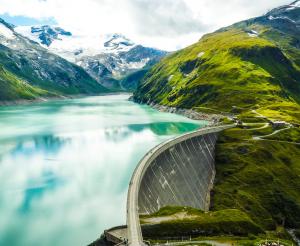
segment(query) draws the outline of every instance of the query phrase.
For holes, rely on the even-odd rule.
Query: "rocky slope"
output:
[[[239,108],[258,109],[268,116],[276,114],[276,118],[294,120],[299,116],[287,113],[285,109],[290,107],[299,111],[300,93],[300,34],[299,21],[300,15],[299,0],[291,4],[273,10],[263,16],[238,23],[211,34],[206,35],[196,44],[168,56],[155,66],[151,70],[142,80],[141,84],[134,95],[134,99],[139,102],[152,102],[163,105],[187,108],[201,107],[226,111],[235,111]]]
[[[61,56],[70,61],[82,67],[95,79],[100,83],[108,88],[120,90],[130,90],[136,87],[136,83],[132,84],[132,80],[128,85],[126,77],[142,70],[148,70],[149,67],[161,59],[166,53],[166,52],[136,44],[123,35],[119,34],[112,34],[108,35],[91,37],[75,35],[59,27],[43,26],[31,27],[16,27],[15,30],[20,33],[37,42],[54,53]]]
[[[36,43],[15,32],[13,26],[0,19],[0,64],[2,68],[2,75],[5,74],[15,78],[15,81],[22,81],[27,84],[26,88],[34,88],[33,92],[42,90],[49,93],[42,93],[45,94],[51,95],[80,94],[92,94],[108,91],[89,75],[81,68],[73,64],[58,56],[51,53]],[[7,88],[7,94],[11,94],[8,83],[12,80],[6,80],[6,86],[3,82],[1,86]],[[24,93],[18,90],[16,95],[12,97],[18,98]],[[4,98],[3,94],[0,100]]]

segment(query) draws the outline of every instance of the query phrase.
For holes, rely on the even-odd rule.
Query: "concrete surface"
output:
[[[129,187],[127,201],[127,225],[128,245],[135,246],[140,246],[144,245],[139,219],[139,215],[152,213],[157,211],[162,207],[169,205],[176,206],[188,206],[198,208],[204,210],[208,210],[210,201],[210,191],[212,187],[215,175],[214,158],[215,143],[219,132],[234,126],[232,125],[205,128],[177,137],[159,145],[149,151],[139,163],[133,174]]]

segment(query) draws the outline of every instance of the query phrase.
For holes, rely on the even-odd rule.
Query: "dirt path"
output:
[[[271,136],[275,135],[280,132],[290,129],[292,127],[288,127],[286,128],[280,129],[275,131],[272,133],[267,135],[257,136],[253,137],[254,140],[265,140],[265,138]]]
[[[256,126],[260,125],[261,127],[246,129],[247,130],[260,130],[268,127],[269,125],[269,123],[243,123],[243,125],[248,126]]]

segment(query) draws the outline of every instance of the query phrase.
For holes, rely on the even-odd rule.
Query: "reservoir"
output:
[[[52,101],[23,105],[0,107],[0,245],[57,245],[85,245],[97,239],[104,229],[126,223],[126,202],[128,186],[132,174],[136,166],[145,153],[158,144],[166,140],[187,132],[192,131],[204,126],[208,122],[194,121],[179,115],[159,112],[145,105],[136,104],[128,100],[129,95],[118,95],[100,96]]]

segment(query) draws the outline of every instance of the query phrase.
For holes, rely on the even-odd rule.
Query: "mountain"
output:
[[[0,18],[0,59],[2,87],[7,87],[7,91],[12,84],[8,84],[13,81],[16,83],[26,85],[23,89],[27,89],[31,91],[30,95],[36,94],[38,97],[40,94],[47,95],[93,94],[108,91],[89,75],[81,68],[56,55],[53,54],[35,42],[28,39],[14,31],[14,26],[10,25]],[[19,89],[14,97],[18,98],[21,97],[28,98]],[[8,77],[12,78],[14,80],[4,79]],[[0,99],[3,100],[3,94]],[[4,85],[3,81],[7,82]]]
[[[72,33],[66,31],[61,28],[58,27],[52,28],[48,25],[43,25],[45,26],[37,27],[31,27],[31,32],[33,37],[36,37],[36,40],[41,42],[41,44],[45,45],[48,47],[56,40],[63,40],[59,37],[62,36],[72,36]]]
[[[41,97],[43,97],[56,96],[44,90],[32,86],[25,81],[17,77],[13,74],[8,71],[1,66],[0,67],[0,102],[6,101],[26,99],[29,100],[35,99]]]
[[[188,235],[199,237],[209,236],[210,241],[214,235],[216,242],[221,236],[227,244],[232,244],[233,235],[240,237],[243,229],[248,235],[235,245],[266,245],[266,238],[276,244],[277,240],[283,245],[291,245],[299,242],[300,228],[300,127],[300,0],[272,10],[262,16],[240,22],[202,37],[199,42],[165,57],[142,78],[133,98],[136,102],[165,105],[180,108],[187,108],[206,113],[218,113],[228,116],[222,123],[233,123],[237,118],[237,125],[220,133],[215,150],[215,161],[216,175],[211,193],[210,211],[206,213],[197,211],[198,218],[193,220],[189,217],[179,220],[172,213],[173,219],[161,222],[159,214],[167,218],[166,210],[171,211],[175,209],[182,211],[187,208],[165,208],[151,215],[151,224],[144,227],[151,236],[147,239],[161,240],[166,235],[179,238]],[[257,233],[246,226],[249,221],[264,232]],[[248,218],[241,222],[235,221],[244,217]],[[228,217],[228,222],[223,220]]]
[[[16,27],[15,30],[25,36],[37,42],[54,53],[84,68],[93,78],[106,87],[118,90],[129,90],[136,87],[136,83],[126,84],[126,77],[142,69],[147,69],[161,59],[167,52],[156,49],[145,47],[135,43],[123,35],[119,34],[112,34],[100,36],[93,36],[75,35],[59,27],[53,27],[46,25],[47,26],[20,27]]]
[[[266,116],[272,116],[273,118],[299,122],[300,83],[300,0],[275,9],[262,16],[237,23],[233,25],[204,36],[199,42],[182,50],[169,55],[151,69],[141,81],[140,85],[134,95],[134,100],[146,103],[152,103],[185,108],[193,108],[200,107],[230,112],[234,112],[238,109],[256,109]]]
[[[121,45],[121,47],[117,46],[109,46],[110,48],[115,47],[110,52],[106,52],[93,56],[83,56],[77,59],[76,58],[76,63],[84,68],[93,78],[97,79],[100,83],[109,88],[119,88],[127,90],[136,87],[136,82],[134,85],[128,84],[124,82],[124,78],[126,79],[127,76],[131,76],[133,73],[138,72],[142,69],[146,69],[160,60],[165,54],[165,52],[155,49],[144,47],[141,45]],[[124,83],[119,83],[121,79]]]

